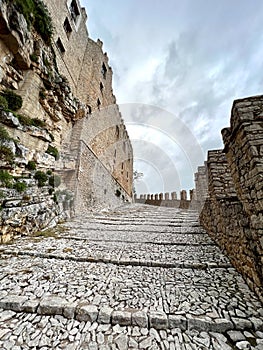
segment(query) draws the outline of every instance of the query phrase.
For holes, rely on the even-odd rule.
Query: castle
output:
[[[2,196],[0,202],[3,215],[1,221],[1,241],[7,240],[16,233],[42,229],[52,222],[65,210],[78,212],[94,208],[105,208],[132,201],[133,163],[133,153],[132,146],[112,89],[112,72],[107,55],[100,40],[94,41],[90,38],[86,27],[87,13],[78,0],[67,0],[35,2],[33,11],[20,1],[0,0],[0,91],[2,100],[12,91],[24,101],[17,111],[9,102],[8,107],[2,101],[0,123],[1,129],[8,133],[8,137],[0,140],[2,146],[7,148],[12,154],[12,162],[5,158],[1,159],[1,168],[6,176],[11,176],[11,186],[7,187],[2,179],[0,184]],[[51,187],[54,176],[59,177],[61,184],[58,190]],[[14,191],[14,187],[27,187],[23,192]],[[44,31],[39,22],[40,16],[45,22]],[[45,179],[47,173],[47,180],[42,184],[38,177]],[[48,36],[49,25],[53,32],[52,36]],[[16,225],[12,218],[16,211]]]

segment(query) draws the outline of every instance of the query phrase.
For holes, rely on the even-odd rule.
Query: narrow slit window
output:
[[[104,79],[106,79],[107,71],[106,65],[103,63],[101,70],[101,72],[103,76]]]
[[[100,110],[101,103],[100,99],[97,100],[97,105]]]

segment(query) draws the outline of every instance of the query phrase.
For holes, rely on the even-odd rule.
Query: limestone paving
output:
[[[11,244],[0,246],[0,349],[184,349],[263,349],[263,310],[262,305],[221,251],[198,225],[196,212],[137,205],[127,205],[110,212],[92,213],[84,218],[77,218],[60,226],[53,230],[34,237],[24,237]],[[158,227],[161,232],[158,236]]]

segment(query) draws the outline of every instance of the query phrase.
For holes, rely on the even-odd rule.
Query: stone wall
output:
[[[107,54],[103,52],[103,44],[100,40],[94,41],[89,37],[86,28],[87,15],[83,7],[82,9],[78,0],[70,0],[66,1],[62,0],[57,1],[55,6],[54,1],[44,0],[54,20],[55,34],[53,40],[55,44],[54,47],[56,53],[59,70],[63,74],[68,78],[69,84],[76,97],[81,101],[85,111],[86,117],[76,123],[82,123],[82,128],[79,138],[85,142],[117,181],[130,196],[132,196],[133,170],[133,155],[132,146],[123,120],[116,102],[112,87],[112,70],[108,63],[108,59]],[[72,130],[64,139],[63,149],[68,147],[70,136],[76,132]],[[66,52],[62,53],[57,44],[58,39],[62,40]],[[66,19],[70,25],[73,32],[66,32],[64,24]],[[72,3],[74,5],[77,18],[72,13]],[[68,148],[65,153],[69,153],[72,151]],[[74,125],[74,128],[79,128],[79,125]]]
[[[192,209],[196,209],[197,207],[196,197],[195,190],[191,190],[189,194],[189,199],[187,199],[187,193],[184,189],[180,193],[180,199],[177,199],[177,193],[172,191],[171,195],[169,192],[156,194],[141,194],[139,198],[138,199],[136,193],[134,196],[134,201],[137,203],[150,205],[166,207],[171,208]]]
[[[75,1],[78,14],[74,20],[70,9],[72,1],[64,0],[44,0],[44,2],[47,6],[52,18],[54,28],[53,45],[56,55],[57,64],[60,72],[67,77],[74,95],[77,96],[79,88],[78,85],[83,65],[84,58],[88,41],[88,33],[86,25],[87,17],[85,9],[81,7],[79,1]],[[86,87],[90,83],[86,80]]]
[[[225,250],[234,265],[243,275],[248,284],[263,301],[263,229],[263,160],[262,156],[263,134],[263,95],[234,101],[231,115],[230,128],[223,129],[222,133],[225,146],[224,150],[209,151],[207,163],[204,170],[201,166],[195,176],[201,223],[221,248]],[[208,181],[208,197],[200,190],[203,186],[204,173],[207,173]]]
[[[90,207],[94,209],[113,208],[120,205],[124,202],[131,202],[130,194],[125,191],[122,187],[110,173],[100,160],[99,160],[88,146],[88,145],[81,141],[81,149],[79,161],[79,170],[77,176],[75,204],[75,209],[76,213],[85,212],[86,208]]]

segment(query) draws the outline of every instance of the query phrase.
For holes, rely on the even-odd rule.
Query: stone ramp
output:
[[[21,238],[13,244],[0,247],[0,282],[0,349],[120,349],[263,349],[263,309],[257,298],[248,288],[241,277],[218,248],[198,225],[196,212],[137,205],[128,205],[113,212],[94,213],[82,218],[77,218],[42,236]]]

